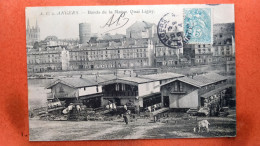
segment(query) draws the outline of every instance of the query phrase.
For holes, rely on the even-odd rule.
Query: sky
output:
[[[214,24],[219,23],[229,23],[234,22],[234,4],[222,4],[218,5],[150,5],[128,6],[99,6],[57,7],[26,7],[26,25],[28,25],[28,20],[30,26],[36,26],[36,20],[40,29],[40,39],[42,40],[49,36],[53,35],[58,37],[60,39],[67,39],[71,38],[75,39],[79,37],[79,23],[91,23],[91,33],[104,34],[108,32],[112,34],[125,34],[127,28],[137,21],[144,21],[157,24],[164,15],[168,13],[172,13],[176,15],[175,19],[179,23],[183,23],[183,8],[212,8],[212,20]],[[118,25],[116,23],[110,26],[105,25],[110,19],[114,14],[113,21],[114,21],[120,18],[120,21]],[[121,13],[125,11],[125,15],[120,17]],[[116,30],[109,31],[114,28]]]

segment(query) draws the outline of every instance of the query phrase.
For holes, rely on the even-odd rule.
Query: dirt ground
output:
[[[197,120],[207,119],[210,123],[209,130],[210,128],[209,134],[205,131],[198,133],[194,133],[193,129],[196,125],[196,121],[193,119],[189,120],[185,119],[169,117],[169,118],[162,119],[158,122],[154,123],[151,119],[137,119],[137,121],[133,121],[126,125],[123,121],[123,119],[119,119],[114,121],[45,121],[34,119],[30,119],[29,123],[30,127],[30,141],[52,141],[75,140],[94,140],[121,139],[146,139],[167,138],[171,138],[210,137],[232,137],[236,135],[236,119],[235,110],[227,117],[199,117]]]

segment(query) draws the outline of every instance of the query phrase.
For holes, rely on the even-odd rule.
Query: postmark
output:
[[[184,8],[184,42],[190,44],[211,44],[213,40],[212,39],[212,19],[211,8]]]
[[[182,42],[183,34],[183,26],[182,21],[179,21],[176,14],[172,13],[168,13],[164,15],[160,20],[157,27],[157,31],[159,40],[166,46],[172,48],[177,49],[183,47],[183,40]]]

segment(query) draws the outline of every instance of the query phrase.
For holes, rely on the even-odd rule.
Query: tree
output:
[[[39,47],[39,43],[40,42],[36,41],[33,46],[33,49],[38,49]]]

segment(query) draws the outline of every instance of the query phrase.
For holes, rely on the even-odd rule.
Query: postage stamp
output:
[[[176,14],[172,13],[167,13],[161,18],[158,24],[157,29],[158,37],[163,44],[170,48],[174,48],[175,49],[183,47],[182,38],[183,38],[183,34],[182,29],[183,31],[183,26],[182,22],[178,21],[177,16]]]
[[[184,11],[184,38],[185,36],[184,42],[190,44],[211,44],[213,40],[212,39],[212,19],[211,8],[185,8]]]

